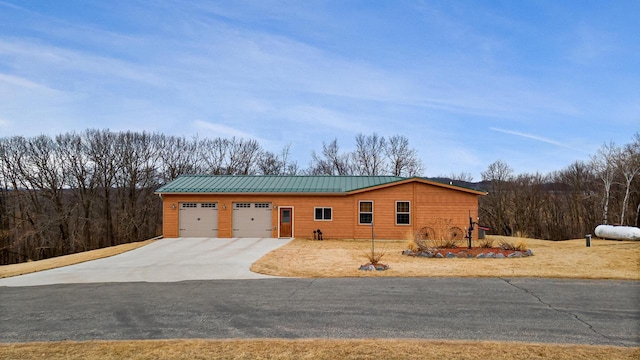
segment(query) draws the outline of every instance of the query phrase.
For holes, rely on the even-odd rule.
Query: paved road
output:
[[[237,279],[272,278],[249,271],[250,265],[269,252],[289,242],[290,239],[257,238],[227,239],[203,238],[174,238],[172,239],[162,239],[140,248],[111,257],[60,268],[0,280],[0,286],[29,286],[71,283],[130,282],[171,282],[187,280]]]
[[[640,281],[589,281],[534,279],[384,278],[342,279],[277,279],[190,281],[169,283],[125,283],[73,284],[29,287],[0,287],[0,342],[108,339],[220,338],[410,338],[488,340],[640,346]]]

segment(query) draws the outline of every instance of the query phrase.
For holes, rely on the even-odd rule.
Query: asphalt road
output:
[[[385,278],[349,278],[345,279],[275,279],[191,281],[168,283],[119,283],[75,284],[23,287],[0,287],[0,342],[111,339],[223,338],[416,338],[598,344],[622,346],[640,346],[640,281],[602,281],[537,279]]]

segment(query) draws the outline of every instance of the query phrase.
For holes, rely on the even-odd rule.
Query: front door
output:
[[[279,236],[284,238],[288,238],[292,237],[292,208],[286,208],[280,207],[280,229]]]

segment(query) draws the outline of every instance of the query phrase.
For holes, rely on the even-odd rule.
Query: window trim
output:
[[[314,221],[332,221],[333,219],[333,208],[331,207],[314,207]],[[331,213],[331,218],[328,219],[324,218],[325,213],[325,209],[330,209]],[[316,216],[316,212],[318,209],[322,209],[322,219],[318,219]]]
[[[407,200],[396,200],[395,205],[395,224],[398,226],[410,226],[411,224],[411,202]],[[400,203],[408,203],[409,207],[409,211],[407,212],[399,212],[398,209],[398,204]],[[409,216],[409,222],[407,223],[399,223],[398,220],[398,215],[400,214],[405,214]]]
[[[371,226],[373,224],[374,220],[374,201],[372,200],[359,200],[358,203],[358,224],[361,225]],[[371,212],[362,212],[361,209],[361,203],[371,203]],[[361,214],[371,214],[371,222],[369,223],[362,223],[361,220]]]

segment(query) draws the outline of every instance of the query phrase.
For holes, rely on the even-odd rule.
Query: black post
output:
[[[471,214],[470,209],[469,212],[469,224],[467,238],[466,236],[468,243],[468,249],[471,249],[472,247],[472,233],[474,229],[474,225],[476,224],[473,220]]]
[[[371,222],[372,232],[372,250],[371,259],[373,260],[375,257],[375,237],[374,228],[373,217]]]

